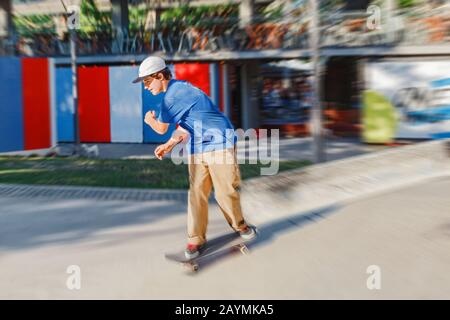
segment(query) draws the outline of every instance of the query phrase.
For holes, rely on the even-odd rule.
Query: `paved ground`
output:
[[[103,187],[69,186],[35,185],[5,184],[0,184],[0,196],[27,198],[47,198],[48,202],[57,199],[84,199],[107,200],[121,200],[134,202],[139,201],[168,200],[183,202],[187,201],[188,190],[175,189],[153,189],[131,188]]]
[[[369,298],[450,298],[450,196],[450,178],[443,178],[365,199],[340,207],[329,208],[320,212],[292,217],[287,221],[274,221],[260,227],[261,234],[250,256],[233,255],[218,259],[194,276],[186,275],[178,265],[165,261],[163,252],[183,246],[185,227],[185,204],[177,201],[161,200],[136,202],[112,200],[23,198],[0,196],[0,298],[77,299],[81,298],[208,299],[238,299]],[[81,267],[81,290],[70,290],[65,286],[69,275],[65,272],[70,264]],[[371,264],[378,266],[381,273],[381,290],[369,290],[366,285],[369,275],[366,271]],[[218,234],[228,229],[215,206],[210,213],[210,235]]]
[[[153,154],[156,144],[136,144],[114,143],[112,144],[85,144],[92,154],[95,152],[93,146],[97,145],[98,153],[98,157],[114,159],[120,158],[125,159],[129,158],[142,159],[154,158]],[[361,143],[359,140],[346,138],[329,138],[325,140],[326,154],[326,158],[328,161],[345,158],[357,155],[381,150],[388,147],[380,145],[369,145]],[[312,138],[291,138],[289,139],[280,139],[279,148],[279,160],[313,160],[312,145]],[[267,154],[267,149],[271,148],[270,141],[260,140],[257,148],[253,147],[243,148],[244,144],[239,141],[239,157],[249,159],[249,153],[253,152],[257,149],[262,151],[263,155]],[[50,150],[46,149],[39,150],[5,153],[3,154],[21,154],[25,155],[34,154],[45,155]],[[59,149],[60,153],[68,155],[72,153],[73,148],[73,144],[60,144]],[[244,153],[247,149],[247,154]]]

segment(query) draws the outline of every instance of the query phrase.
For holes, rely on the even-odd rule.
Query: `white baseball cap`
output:
[[[136,78],[133,82],[133,83],[137,83],[142,81],[145,78],[150,75],[163,70],[167,67],[166,66],[165,62],[162,58],[155,56],[151,56],[147,58],[140,64],[138,78]]]

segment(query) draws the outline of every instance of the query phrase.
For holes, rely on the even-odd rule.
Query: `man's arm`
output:
[[[173,132],[173,133],[170,139],[165,143],[161,145],[156,148],[154,153],[156,157],[160,160],[162,160],[163,156],[168,153],[178,144],[187,140],[189,136],[189,133],[184,129],[180,127]]]
[[[175,144],[173,146],[181,142],[186,142],[189,136],[189,132],[183,128],[182,127],[178,127],[173,133],[171,137],[167,143],[171,143]]]
[[[155,131],[159,134],[164,134],[167,132],[169,125],[168,123],[163,123],[157,120],[155,111],[148,111],[145,116],[144,122],[147,124]]]

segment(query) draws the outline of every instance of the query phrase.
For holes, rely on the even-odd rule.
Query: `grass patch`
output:
[[[176,165],[169,159],[159,160],[155,159],[141,160],[129,159],[131,160],[71,158],[56,157],[52,158],[38,157],[0,156],[0,183],[25,184],[94,186],[108,187],[186,189],[189,187],[187,165]],[[254,164],[240,164],[242,180],[259,176],[261,167],[269,167],[269,165]],[[299,168],[309,165],[310,161],[282,161],[279,165],[280,171]]]

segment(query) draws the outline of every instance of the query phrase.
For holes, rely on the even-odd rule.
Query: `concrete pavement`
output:
[[[126,299],[266,299],[340,298],[345,299],[416,298],[450,298],[450,254],[450,196],[450,178],[441,178],[349,203],[270,222],[260,226],[260,237],[253,247],[251,256],[233,255],[217,260],[193,276],[186,275],[181,267],[164,260],[164,253],[184,246],[186,204],[167,200],[139,202],[80,199],[10,198],[0,197],[0,298],[63,299],[99,298]],[[209,236],[229,230],[216,206],[211,206]],[[69,276],[66,272],[71,264],[81,267],[81,290],[69,290],[65,284]],[[370,290],[366,287],[369,266],[379,266],[381,290]]]

